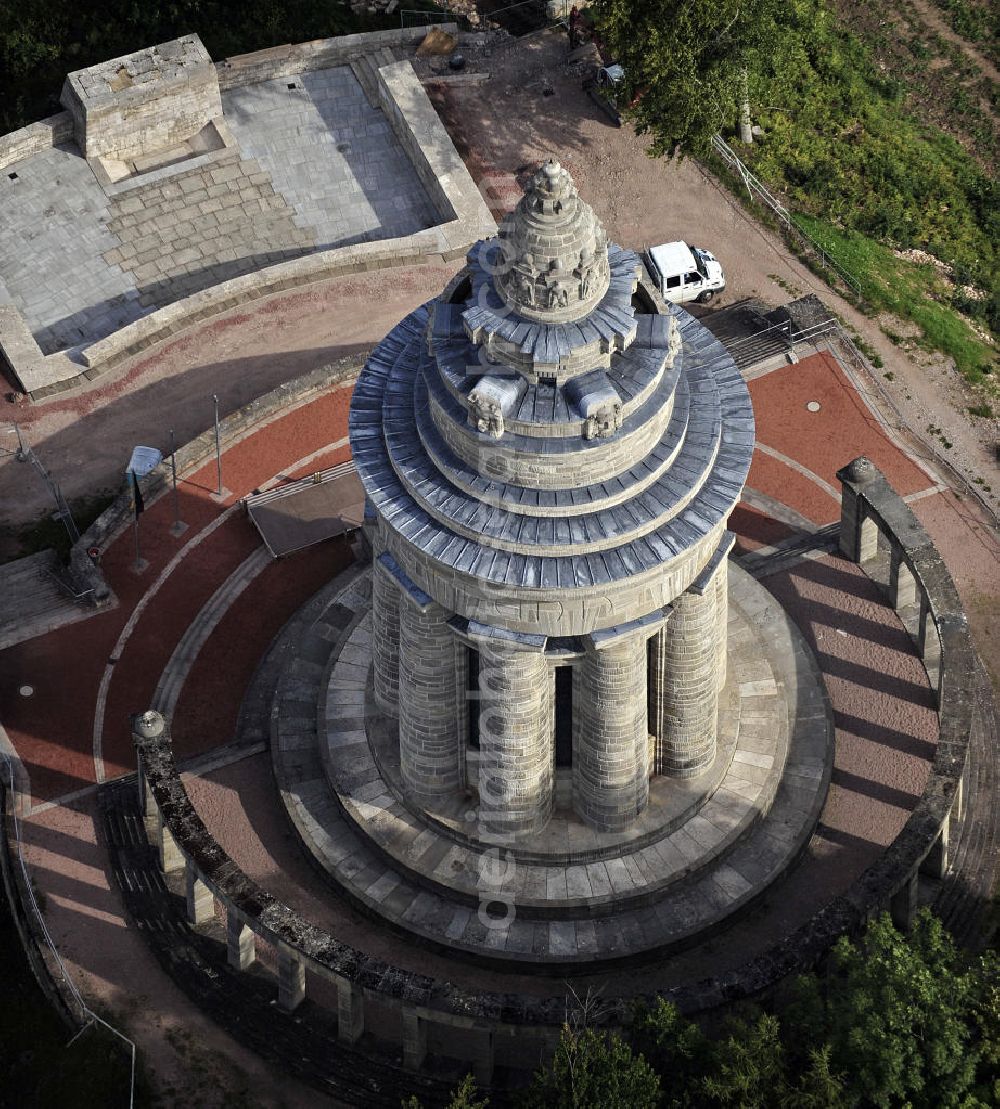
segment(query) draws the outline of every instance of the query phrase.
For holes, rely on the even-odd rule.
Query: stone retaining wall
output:
[[[566,1012],[563,999],[467,992],[455,986],[394,967],[337,941],[333,936],[307,923],[240,872],[210,835],[189,800],[175,766],[166,725],[160,716],[133,717],[133,734],[140,761],[140,787],[149,833],[158,847],[164,871],[185,870],[191,920],[207,920],[211,898],[220,900],[229,922],[229,962],[244,969],[251,964],[256,940],[277,949],[278,1003],[292,1009],[304,998],[305,968],[337,985],[341,1037],[352,1042],[363,1032],[366,1011],[397,1010],[405,1066],[421,1067],[430,1043],[446,1055],[450,1028],[463,1028],[476,1042],[472,1052],[464,1041],[463,1058],[473,1057],[479,1080],[488,1082],[495,1063],[535,1057],[555,1042]],[[940,877],[946,868],[949,820],[961,812],[975,682],[975,657],[957,592],[946,567],[913,513],[870,462],[861,458],[841,472],[843,511],[840,539],[842,552],[863,564],[877,556],[879,534],[889,554],[891,600],[897,607],[912,601],[919,608],[918,647],[935,671],[940,736],[927,787],[900,835],[845,895],[836,897],[796,932],[745,965],[718,977],[667,991],[662,995],[688,1013],[706,1011],[768,992],[788,976],[816,965],[840,934],[855,933],[875,914],[888,908],[899,926],[909,927],[915,908],[917,875],[922,869]],[[604,998],[606,1024],[627,1023],[633,998]]]
[[[82,378],[91,380],[125,360],[196,323],[252,300],[333,277],[425,262],[450,261],[464,256],[475,241],[496,234],[496,224],[408,61],[379,70],[378,102],[409,157],[442,222],[409,236],[355,244],[309,254],[226,281],[170,304],[85,347],[79,355],[80,365],[61,352],[44,356],[16,308],[8,305],[8,315],[0,318],[0,356],[33,401],[76,386]],[[298,71],[346,64],[351,58],[388,46],[409,46],[421,40],[427,28],[354,35],[267,50],[217,63],[220,85],[224,89],[261,81]],[[0,139],[0,166],[73,137],[73,120],[67,112]]]
[[[425,25],[407,28],[361,33],[294,44],[288,44],[229,58],[215,64],[221,91],[275,79],[295,73],[318,70],[348,64],[360,54],[393,47],[414,48],[424,39],[428,29]],[[455,23],[438,24],[442,30],[456,35],[458,28]]]
[[[314,370],[261,396],[220,421],[220,440],[223,450],[244,437],[252,428],[337,385],[353,380],[360,371],[363,361],[362,357],[352,356]],[[90,591],[96,605],[101,608],[113,602],[112,594],[97,561],[115,537],[131,520],[131,497],[124,491],[98,518],[71,549],[69,568],[78,593]],[[197,437],[176,449],[175,460],[179,478],[205,464],[215,453],[215,428],[210,428]],[[171,474],[169,459],[165,459],[153,472],[139,480],[144,500],[147,505],[169,489]]]
[[[60,144],[73,141],[73,119],[70,111],[64,111],[26,126],[16,131],[0,137],[0,170],[6,169],[18,161]]]

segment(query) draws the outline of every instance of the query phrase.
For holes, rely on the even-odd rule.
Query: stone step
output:
[[[0,566],[0,597],[4,598],[0,612],[0,650],[84,618],[96,611],[85,596],[77,596],[55,551],[46,550]]]
[[[770,882],[792,865],[822,803],[828,771],[808,750],[794,750],[767,816],[753,823],[761,834],[750,833],[737,840],[725,854],[709,859],[697,872],[675,882],[656,903],[621,908],[613,918],[602,918],[593,890],[555,919],[529,916],[506,891],[483,886],[476,897],[460,899],[452,883],[437,877],[432,888],[418,880],[417,869],[390,864],[384,846],[345,819],[344,809],[325,777],[318,751],[309,742],[319,743],[315,722],[329,713],[302,716],[301,704],[308,687],[292,685],[294,705],[290,716],[282,712],[282,677],[272,716],[272,755],[283,802],[306,847],[336,887],[354,903],[431,944],[442,943],[476,957],[512,965],[550,960],[556,974],[576,964],[592,969],[595,962],[614,962],[647,951],[681,948],[749,906]],[[418,831],[406,828],[396,799],[380,784],[366,801],[371,826],[383,825],[398,849],[417,857],[425,853],[447,872],[457,844],[426,829]],[[363,732],[364,690],[356,688],[357,674],[345,672],[337,679],[335,665],[327,668],[330,682],[340,681],[346,698],[333,713],[345,733]],[[354,608],[356,632],[367,600],[357,578],[349,596],[337,595],[338,610]],[[788,691],[802,722],[810,717],[808,690],[799,686]],[[817,710],[825,728],[819,746],[828,751],[829,718],[822,693],[817,688]],[[337,641],[320,617],[309,639]],[[802,674],[811,665],[804,650],[787,672]],[[286,647],[287,665],[301,674],[294,643]],[[618,875],[625,875],[618,900],[627,901],[629,871],[623,862]],[[365,767],[357,760],[355,770],[363,777]],[[512,907],[513,920],[499,920]],[[363,646],[366,628],[355,646]]]
[[[373,54],[365,53],[353,58],[350,63],[351,69],[365,93],[369,103],[374,108],[379,108],[377,73],[378,65]]]

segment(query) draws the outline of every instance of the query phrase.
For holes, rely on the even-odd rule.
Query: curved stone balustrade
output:
[[[404,1065],[419,1068],[430,1049],[447,1055],[449,1029],[464,1028],[463,1056],[488,1083],[496,1050],[511,1059],[553,1045],[566,1012],[562,999],[468,991],[391,965],[363,953],[307,922],[240,871],[209,833],[188,798],[174,762],[167,728],[157,714],[133,717],[133,733],[140,764],[140,794],[148,832],[166,872],[184,870],[189,918],[196,923],[210,919],[217,898],[227,914],[228,959],[243,970],[253,962],[256,938],[276,948],[279,1004],[294,1009],[305,996],[306,970],[336,984],[341,1038],[353,1042],[363,1033],[368,1002],[399,1010]],[[892,603],[910,607],[918,615],[917,644],[935,677],[940,739],[927,787],[900,835],[844,896],[838,896],[789,937],[741,967],[712,979],[662,992],[685,1012],[703,1011],[767,991],[789,975],[816,965],[839,935],[856,930],[874,913],[890,907],[897,924],[906,928],[914,912],[917,875],[923,869],[939,875],[946,869],[949,820],[960,813],[972,715],[975,656],[956,588],[942,560],[912,512],[871,463],[861,459],[839,473],[843,488],[841,550],[865,566],[887,549]],[[606,998],[606,1024],[626,1022],[633,998]],[[470,1056],[469,1032],[478,1046]]]
[[[937,702],[939,737],[930,779],[920,800],[899,836],[856,885],[874,901],[872,908],[890,907],[896,923],[908,928],[916,908],[917,875],[922,870],[938,878],[946,871],[950,820],[961,816],[975,685],[975,654],[958,592],[944,561],[916,516],[870,460],[860,456],[837,473],[842,485],[842,511],[839,544],[842,554],[875,572],[882,552],[888,556],[887,598],[908,626],[927,669]]]

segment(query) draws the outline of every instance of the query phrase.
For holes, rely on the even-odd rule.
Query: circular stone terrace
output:
[[[181,512],[190,530],[177,537],[171,498],[150,493],[143,519],[146,572],[134,574],[131,535],[110,525],[83,541],[102,546],[102,571],[120,601],[118,608],[8,649],[1,689],[4,725],[24,769],[24,825],[36,882],[48,896],[47,919],[71,971],[134,997],[160,993],[166,984],[158,965],[143,954],[149,944],[196,1005],[224,990],[214,1018],[235,1037],[281,1065],[291,1065],[284,1029],[293,1037],[295,1070],[307,1080],[367,1104],[398,1104],[398,1093],[427,1081],[414,1072],[392,1087],[387,1075],[401,1059],[397,1020],[381,990],[410,990],[430,976],[441,996],[459,990],[466,999],[505,997],[507,1017],[549,1005],[557,1026],[567,1004],[564,984],[494,960],[461,961],[398,930],[324,882],[289,833],[267,743],[289,749],[299,731],[299,765],[281,791],[312,781],[331,812],[338,806],[320,760],[328,731],[317,722],[354,621],[329,574],[351,567],[352,553],[339,539],[272,563],[237,505],[239,498],[273,479],[303,476],[345,458],[346,410],[351,389],[332,378],[319,388],[310,380],[222,426],[228,493],[219,504],[209,495],[215,479],[210,443],[181,455]],[[694,1011],[749,992],[818,956],[827,933],[812,922],[849,922],[854,904],[887,903],[886,870],[926,789],[937,752],[937,722],[929,679],[900,618],[880,593],[878,561],[865,563],[875,579],[835,552],[817,525],[836,522],[839,506],[817,498],[818,483],[796,482],[805,471],[832,485],[836,473],[815,450],[816,438],[866,452],[914,502],[913,507],[942,540],[964,526],[956,501],[869,421],[852,422],[857,396],[831,354],[818,354],[750,382],[758,409],[769,415],[782,399],[796,413],[813,396],[824,402],[809,432],[793,442],[765,420],[762,444],[795,460],[799,469],[764,467],[751,478],[754,503],[774,506],[770,514],[743,505],[730,519],[739,542],[736,561],[755,569],[777,601],[749,615],[756,635],[784,608],[817,658],[835,718],[834,767],[819,820],[792,866],[757,901],[690,946],[673,947],[649,960],[574,975],[577,996],[592,988],[616,999],[662,993]],[[164,896],[156,858],[141,841],[122,837],[136,802],[132,783],[102,786],[100,809],[87,783],[113,781],[133,766],[125,715],[137,706],[155,704],[172,717],[172,747],[197,814],[236,871],[349,949],[369,992],[367,1023],[356,1042],[338,1039],[338,998],[307,972],[306,1003],[289,1016],[275,1007],[268,979],[226,966],[226,931],[218,915],[193,926],[187,919],[183,883]],[[955,809],[940,905],[951,922],[973,920],[970,898],[989,888],[995,866],[996,820],[983,815],[981,791],[992,757],[978,740],[972,751],[970,810]],[[738,691],[762,702],[760,663],[732,659],[729,674]],[[446,1057],[467,1049],[457,1032],[427,1045],[427,1058],[442,1075],[458,1074]],[[515,1081],[525,1052],[497,1039],[494,1081]],[[92,885],[74,858],[101,867],[108,849],[120,894]],[[86,885],[88,909],[63,896],[62,874],[72,872]],[[257,969],[275,968],[274,952],[262,938],[256,947]],[[117,924],[114,950],[91,917]],[[815,520],[812,533],[781,520]],[[81,710],[95,719],[94,729],[79,729]],[[921,896],[934,897],[938,886],[921,880]]]
[[[305,723],[301,687],[278,687],[271,718],[271,749],[275,774],[288,815],[310,853],[337,887],[358,904],[447,953],[463,952],[508,964],[528,963],[544,973],[558,973],[688,945],[755,901],[793,863],[810,836],[826,795],[833,760],[832,721],[812,655],[772,597],[745,572],[734,570],[730,601],[728,680],[723,690],[716,758],[707,772],[682,782],[654,778],[644,816],[625,832],[600,832],[586,825],[572,810],[568,779],[547,829],[522,846],[480,836],[472,792],[430,812],[414,806],[400,777],[398,724],[378,710],[372,688],[371,570],[352,570],[306,633],[332,643],[311,724]],[[275,650],[295,654],[301,645],[284,641]]]

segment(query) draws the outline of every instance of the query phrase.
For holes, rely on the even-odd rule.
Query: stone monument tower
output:
[[[479,244],[441,296],[403,321],[371,357],[355,388],[350,424],[353,454],[369,500],[367,531],[374,551],[372,638],[375,702],[384,715],[398,719],[399,770],[409,800],[429,814],[456,797],[478,794],[480,828],[522,842],[544,831],[557,800],[595,831],[620,832],[631,828],[646,808],[650,776],[697,777],[715,758],[718,697],[726,660],[728,516],[740,497],[755,440],[747,388],[719,343],[686,312],[653,304],[637,254],[612,244],[565,169],[552,160],[534,174],[518,207],[503,220],[497,238]]]

